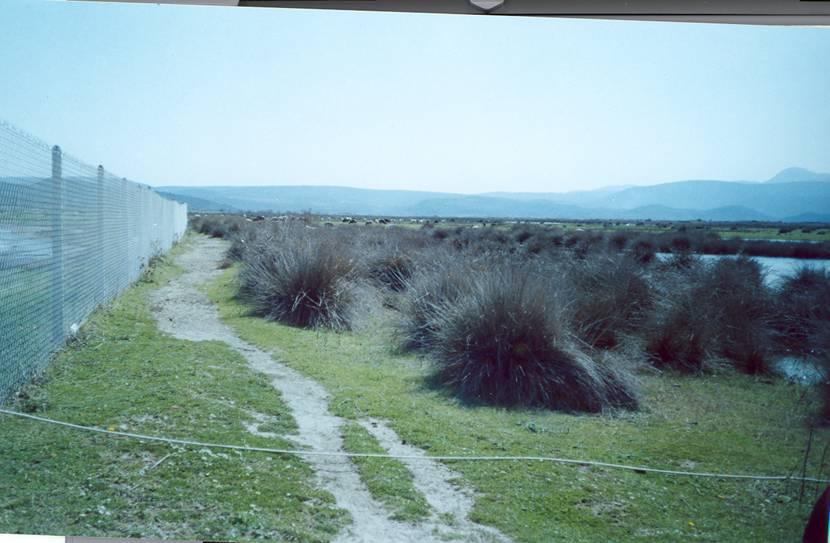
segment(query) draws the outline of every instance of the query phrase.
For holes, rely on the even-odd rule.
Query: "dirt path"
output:
[[[221,272],[217,267],[228,245],[221,240],[198,238],[189,250],[179,256],[176,262],[186,270],[183,275],[153,293],[151,302],[160,330],[177,338],[192,341],[218,340],[226,343],[243,356],[254,370],[266,374],[292,412],[298,427],[298,435],[289,437],[302,448],[318,451],[344,451],[341,429],[344,420],[331,414],[328,408],[329,395],[321,385],[275,360],[271,355],[240,339],[220,320],[216,307],[198,290],[198,286],[216,278]],[[444,465],[427,459],[405,461],[413,475],[416,488],[424,494],[434,513],[429,520],[413,525],[392,520],[384,506],[372,497],[353,463],[346,457],[307,457],[315,471],[319,485],[335,497],[337,505],[351,514],[353,522],[335,540],[343,543],[385,541],[424,543],[452,539],[475,542],[510,541],[496,530],[470,522],[469,515],[474,502],[472,494],[455,486],[450,482],[457,477]],[[402,443],[393,430],[380,421],[360,421],[386,449],[394,453],[426,455],[423,451]]]

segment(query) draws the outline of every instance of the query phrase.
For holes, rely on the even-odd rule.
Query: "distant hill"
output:
[[[160,195],[187,205],[190,212],[197,212],[201,211],[212,212],[233,212],[240,210],[227,204],[223,204],[210,200],[193,196],[173,193],[161,190],[155,191]]]
[[[462,196],[449,193],[391,190],[378,190],[328,186],[284,186],[238,187],[223,186],[225,187],[165,187],[158,189],[172,194],[200,198],[246,211],[289,211],[296,212],[308,210],[323,213],[341,213],[383,215],[404,215],[411,214],[409,209],[414,203],[431,198],[449,198]]]
[[[818,173],[802,168],[787,168],[768,180],[767,183],[781,183],[804,182],[830,182],[830,173]]]
[[[682,181],[645,186],[610,187],[594,190],[563,193],[517,193],[503,192],[474,195],[422,191],[380,190],[327,186],[201,187],[164,187],[157,190],[189,204],[193,211],[241,210],[250,211],[292,212],[309,211],[326,214],[366,215],[589,219],[665,220],[762,221],[774,220],[787,221],[823,220],[830,215],[830,175],[789,167],[766,182],[701,180]]]
[[[683,181],[650,186],[629,188],[598,199],[591,204],[597,207],[621,210],[653,205],[657,205],[681,209],[704,210],[736,206],[753,209],[761,214],[776,218],[780,218],[805,213],[825,213],[830,207],[830,183],[817,181],[777,183],[748,183],[717,181]]]

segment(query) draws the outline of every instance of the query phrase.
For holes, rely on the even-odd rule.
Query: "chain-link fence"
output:
[[[111,299],[137,279],[152,256],[166,251],[183,235],[187,222],[186,206],[160,196],[149,187],[116,177],[100,166],[96,168],[63,153],[58,146],[52,147],[0,121],[0,403],[45,366],[51,356],[99,304]]]

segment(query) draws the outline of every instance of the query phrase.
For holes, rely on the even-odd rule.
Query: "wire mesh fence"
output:
[[[114,176],[100,167],[92,167],[0,120],[0,402],[6,399],[34,374],[44,368],[53,352],[75,333],[86,318],[98,305],[113,298],[138,278],[153,256],[165,252],[183,235],[187,224],[187,207],[161,196],[149,187]]]

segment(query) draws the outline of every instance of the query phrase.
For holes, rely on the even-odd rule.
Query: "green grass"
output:
[[[348,514],[337,508],[331,495],[314,487],[312,469],[297,457],[177,447],[103,436],[0,415],[0,532],[183,539],[329,541],[348,520]],[[293,447],[287,439],[256,437],[247,432],[243,423],[254,422],[253,412],[268,416],[265,430],[285,435],[295,431],[295,424],[280,397],[264,377],[249,370],[243,358],[222,343],[181,341],[160,334],[149,311],[147,295],[179,272],[166,260],[143,280],[110,305],[94,313],[78,339],[58,354],[40,382],[27,388],[25,397],[10,406],[55,419],[133,432],[214,442],[270,447]]]
[[[800,241],[830,241],[830,227],[822,227],[806,232],[798,228],[786,233],[780,233],[778,228],[773,228],[739,229],[737,230],[714,230],[723,238],[762,239],[774,239]]]
[[[373,417],[388,420],[402,439],[435,455],[549,455],[678,469],[759,474],[785,474],[799,472],[808,435],[807,417],[818,401],[800,387],[776,380],[768,382],[745,376],[709,376],[705,377],[643,376],[644,410],[615,416],[582,416],[543,411],[470,407],[425,384],[431,371],[428,361],[395,353],[387,329],[376,326],[362,332],[337,333],[293,328],[249,316],[248,309],[234,298],[236,287],[234,268],[209,287],[210,297],[218,303],[222,317],[245,340],[277,353],[283,362],[324,384],[333,397],[331,407],[336,414],[351,419]],[[703,541],[798,540],[817,492],[815,484],[807,487],[799,503],[799,483],[735,481],[666,476],[538,462],[457,462],[450,465],[479,494],[472,519],[497,527],[518,541],[659,541],[692,538]],[[830,432],[821,429],[814,436],[813,452],[807,464],[808,472],[816,475],[823,447],[818,445],[830,441]]]
[[[397,460],[384,458],[358,458],[353,459],[359,471],[361,478],[367,486],[372,496],[384,504],[391,513],[391,518],[398,520],[412,522],[428,518],[430,514],[430,507],[423,495],[414,487],[412,475],[404,464]],[[344,446],[347,451],[365,453],[388,453],[367,430],[355,422],[348,422],[343,429]]]

